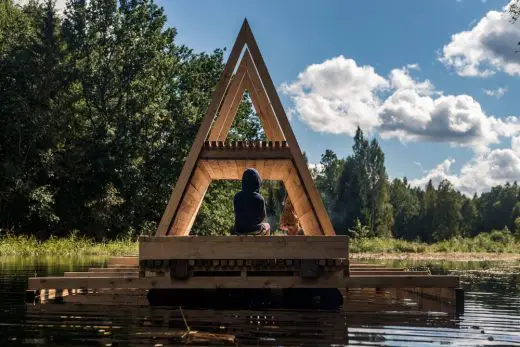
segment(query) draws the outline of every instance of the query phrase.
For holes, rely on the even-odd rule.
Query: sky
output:
[[[165,10],[169,24],[178,30],[177,42],[188,46],[199,52],[207,52],[226,47],[229,53],[244,18],[248,19],[272,78],[277,88],[300,146],[307,154],[311,163],[318,163],[325,149],[331,149],[341,157],[351,154],[352,138],[358,124],[370,138],[376,137],[385,153],[387,171],[390,178],[407,177],[411,184],[423,187],[430,178],[436,184],[446,177],[461,191],[468,195],[488,191],[492,186],[520,179],[520,53],[515,53],[520,47],[520,21],[514,24],[503,10],[510,0],[425,0],[375,1],[249,0],[205,1],[156,0]]]

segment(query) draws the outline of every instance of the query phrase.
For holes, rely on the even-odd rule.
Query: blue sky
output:
[[[413,184],[421,186],[430,178],[436,182],[448,177],[457,188],[469,194],[488,190],[491,186],[520,178],[520,56],[513,53],[520,38],[520,23],[512,24],[501,12],[508,0],[473,0],[329,1],[325,2],[296,0],[286,1],[194,1],[157,1],[166,10],[168,24],[178,29],[177,41],[199,51],[212,51],[217,48],[231,48],[244,18],[248,19],[285,107],[292,114],[291,123],[301,147],[308,155],[311,162],[318,162],[325,149],[330,148],[342,157],[351,153],[353,128],[359,123],[371,137],[377,137],[386,155],[386,165],[390,177],[409,177]]]

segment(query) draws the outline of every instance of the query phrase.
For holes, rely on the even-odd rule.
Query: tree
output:
[[[433,235],[435,228],[435,211],[437,203],[437,193],[433,185],[430,179],[421,197],[422,202],[421,207],[420,223],[422,227],[419,231],[420,239],[426,242],[431,242],[433,239]]]
[[[519,240],[520,240],[520,217],[517,217],[515,220],[515,230],[514,234],[516,239]]]
[[[328,149],[322,154],[320,162],[320,169],[315,171],[315,183],[317,188],[321,195],[325,205],[329,211],[329,214],[332,210],[332,207],[336,194],[337,185],[344,162],[343,160],[338,159],[337,155],[332,150]]]
[[[461,228],[461,235],[466,237],[475,235],[475,230],[476,224],[478,220],[478,213],[477,208],[475,202],[475,198],[471,199],[465,198],[461,210],[461,215],[462,219]]]
[[[512,18],[513,22],[516,22],[520,16],[520,2],[519,0],[515,0],[510,3],[508,10]],[[520,41],[518,44],[520,45]]]
[[[62,234],[78,228],[81,233],[101,238],[153,232],[188,153],[222,69],[223,51],[218,50],[211,54],[196,54],[187,47],[174,44],[176,29],[165,28],[166,20],[163,10],[150,1],[70,0],[62,18],[56,16],[51,1],[43,5],[34,1],[23,7],[8,1],[0,3],[0,114],[0,129],[2,136],[0,143],[0,228],[24,231],[42,230],[42,237]],[[249,136],[262,136],[257,123],[250,119],[252,107],[246,95],[235,125]],[[220,225],[203,208],[200,220],[220,231]],[[220,185],[227,195],[216,194],[214,199],[228,199],[230,188]],[[229,210],[223,207],[219,213],[229,219]]]
[[[0,3],[0,37],[7,39],[0,41],[0,115],[0,131],[2,135],[0,142],[0,156],[2,160],[0,168],[0,211],[3,217],[0,227],[8,229],[32,229],[43,230],[54,227],[60,218],[54,212],[56,188],[49,183],[53,176],[53,151],[59,144],[63,134],[58,130],[62,119],[54,113],[59,108],[63,93],[67,88],[62,62],[65,57],[63,43],[59,35],[59,21],[53,9],[53,3],[49,1],[44,4],[32,1],[23,8],[14,5],[12,0]]]
[[[411,240],[415,239],[417,236],[418,219],[420,214],[420,204],[419,197],[416,191],[410,187],[406,177],[402,180],[395,178],[390,186],[390,200],[393,206],[394,218],[395,222],[394,231],[396,237]]]
[[[440,182],[437,190],[436,199],[436,204],[434,212],[434,216],[435,224],[434,231],[432,236],[434,241],[439,241],[448,239],[456,236],[460,236],[460,225],[462,218],[460,211],[461,207],[461,198],[458,192],[455,191],[451,183],[447,179]]]
[[[348,230],[353,227],[356,220],[360,218],[361,214],[362,202],[360,196],[360,189],[358,177],[355,171],[355,161],[353,157],[347,157],[344,163],[342,171],[338,181],[336,197],[332,207],[332,221],[335,229],[338,234],[343,234]]]

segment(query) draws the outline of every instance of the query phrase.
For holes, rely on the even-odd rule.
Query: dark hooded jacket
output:
[[[242,178],[242,190],[235,195],[234,200],[235,224],[234,231],[239,234],[250,233],[259,231],[261,227],[260,225],[266,217],[265,203],[263,198],[259,193],[261,182],[260,174],[254,169],[249,168],[244,171]]]

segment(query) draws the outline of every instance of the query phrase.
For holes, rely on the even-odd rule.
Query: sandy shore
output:
[[[363,259],[398,260],[437,260],[460,261],[520,261],[520,254],[508,253],[473,253],[451,252],[442,253],[437,253],[351,253],[350,258],[355,260],[356,259],[362,260]]]

